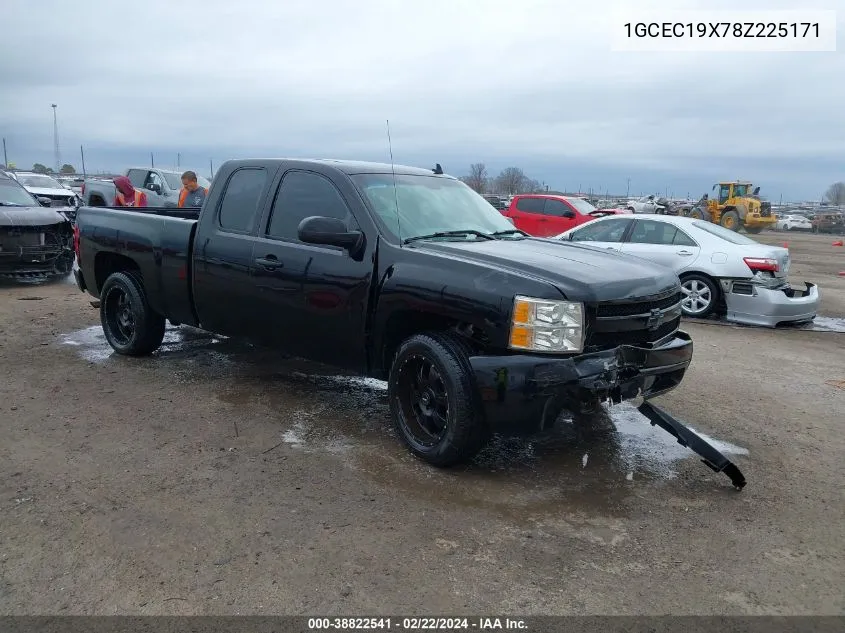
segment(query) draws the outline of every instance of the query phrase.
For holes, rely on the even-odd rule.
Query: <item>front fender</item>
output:
[[[470,280],[461,275],[446,276],[433,269],[428,261],[397,263],[387,268],[378,283],[371,333],[371,366],[380,367],[380,356],[397,332],[403,337],[415,331],[423,331],[429,327],[440,327],[443,323],[473,325],[491,345],[506,345],[507,321],[511,307],[509,302],[505,305],[502,292],[492,290],[477,278]]]

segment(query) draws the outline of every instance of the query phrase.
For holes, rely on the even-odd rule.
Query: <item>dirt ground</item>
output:
[[[571,424],[533,441],[497,441],[470,466],[442,472],[422,464],[404,451],[390,428],[382,383],[335,376],[329,371],[191,330],[171,330],[161,352],[147,360],[115,357],[105,345],[96,312],[70,282],[62,281],[39,286],[0,286],[0,432],[0,614],[504,614],[843,614],[845,487],[845,390],[833,381],[845,381],[845,333],[687,324],[696,344],[694,361],[681,387],[659,400],[667,410],[717,441],[750,481],[741,493],[625,405],[577,432]],[[845,318],[845,251],[823,237],[789,236],[794,278],[821,284],[826,317]],[[760,238],[778,244],[784,236],[768,233]]]

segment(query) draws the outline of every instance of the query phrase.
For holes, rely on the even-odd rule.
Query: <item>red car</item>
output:
[[[624,209],[599,209],[583,199],[568,196],[545,194],[522,194],[514,197],[510,205],[502,214],[511,219],[517,228],[535,237],[549,237],[557,235],[588,221],[611,214],[631,213]]]

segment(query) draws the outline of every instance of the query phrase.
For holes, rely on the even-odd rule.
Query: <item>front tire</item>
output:
[[[745,231],[750,234],[760,234],[764,228],[759,226],[755,227],[751,227],[745,226]]]
[[[721,226],[730,230],[737,232],[739,231],[741,225],[739,215],[735,210],[729,210],[722,214],[720,222]]]
[[[106,279],[100,294],[100,312],[101,322],[106,339],[112,348],[119,354],[133,356],[146,356],[159,348],[163,340],[165,331],[165,318],[152,310],[147,299],[140,275],[134,271],[115,272]]]
[[[681,281],[682,295],[681,309],[684,316],[695,318],[706,318],[714,312],[718,304],[719,290],[715,282],[708,276],[697,273],[692,273],[682,277]]]
[[[393,421],[399,435],[414,455],[437,467],[446,467],[468,461],[475,456],[486,440],[488,435],[472,378],[467,345],[456,336],[443,333],[416,334],[402,343],[394,358],[388,380],[388,394]]]

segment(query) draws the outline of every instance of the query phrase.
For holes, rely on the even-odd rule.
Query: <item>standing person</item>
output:
[[[145,193],[134,188],[129,178],[125,176],[121,176],[114,179],[114,184],[116,188],[115,206],[126,207],[147,207],[147,197]]]
[[[183,186],[178,201],[178,207],[182,208],[186,206],[193,207],[201,207],[207,195],[207,189],[199,186],[197,175],[194,171],[187,171],[182,174],[181,178]]]

